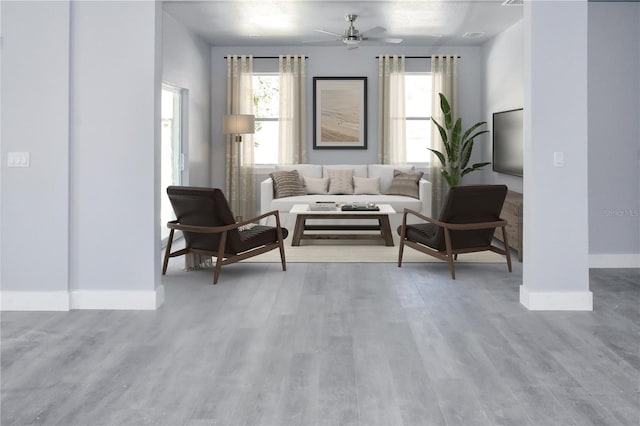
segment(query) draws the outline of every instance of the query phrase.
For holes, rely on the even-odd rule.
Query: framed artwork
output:
[[[313,124],[314,128],[313,149],[367,149],[367,77],[313,77]]]

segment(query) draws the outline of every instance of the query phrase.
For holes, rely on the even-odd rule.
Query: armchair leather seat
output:
[[[286,263],[283,240],[288,236],[288,230],[281,227],[278,211],[272,211],[241,222],[236,222],[225,197],[220,189],[208,188],[169,186],[166,190],[177,218],[166,225],[171,229],[164,258],[162,274],[166,273],[169,258],[191,253],[216,257],[216,263],[213,284],[217,283],[222,265],[232,263],[276,249],[280,250],[282,269],[286,272]],[[175,252],[170,252],[175,230],[181,230],[185,238],[186,248]],[[274,217],[275,226],[259,225],[255,223],[270,216]]]
[[[426,216],[418,212],[408,209],[404,209],[402,225],[397,228],[400,239],[398,266],[402,265],[402,258],[405,245],[422,252],[448,262],[452,278],[455,279],[454,261],[458,254],[488,250],[505,255],[509,271],[512,271],[509,247],[505,228],[508,221],[499,218],[508,188],[503,185],[475,185],[454,187],[449,190],[445,204],[437,220]],[[492,245],[493,236],[496,228],[501,228],[504,240],[504,249]],[[407,222],[409,215],[424,222],[411,224]]]

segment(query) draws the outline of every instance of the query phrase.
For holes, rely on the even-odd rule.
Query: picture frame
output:
[[[367,77],[313,77],[313,149],[367,149]]]

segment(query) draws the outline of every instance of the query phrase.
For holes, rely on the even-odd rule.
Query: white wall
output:
[[[522,108],[524,104],[524,44],[523,21],[520,21],[483,45],[484,73],[485,80],[484,85],[484,101],[485,115],[484,119],[487,123],[487,129],[492,132],[492,115],[496,112]],[[484,183],[491,184],[506,184],[511,191],[522,192],[523,179],[519,177],[493,172],[490,165],[482,170]],[[489,133],[484,144],[480,145],[484,161],[492,161],[492,133]]]
[[[158,177],[155,172],[159,159],[159,122],[161,19],[159,4],[151,2],[26,2],[3,2],[2,147],[2,309],[154,309],[162,300],[163,293],[159,278],[160,266]],[[21,169],[5,169],[7,151],[30,151],[32,167]]]
[[[251,54],[255,56],[277,56],[281,54],[303,54],[307,56],[307,91],[308,95],[307,132],[308,161],[312,163],[325,164],[352,163],[360,164],[377,162],[377,141],[378,63],[376,57],[381,54],[402,54],[414,56],[425,56],[434,54],[454,54],[462,56],[459,63],[459,113],[468,124],[483,120],[482,88],[483,82],[482,52],[480,47],[400,47],[396,46],[384,47],[369,47],[365,46],[350,51],[342,47],[292,47],[213,47],[211,61],[212,88],[211,122],[212,140],[212,185],[224,188],[225,171],[225,136],[222,132],[222,117],[225,111],[226,93],[226,61],[223,57],[229,54]],[[312,91],[313,76],[368,76],[368,148],[364,150],[313,150]],[[426,149],[424,158],[414,161],[428,161],[428,153]],[[262,60],[255,59],[254,68],[259,67]],[[428,59],[423,59],[425,72],[428,68]],[[277,71],[277,59],[275,65]]]
[[[2,130],[1,166],[2,174],[1,204],[2,258],[1,284],[3,293],[15,291],[66,292],[68,280],[69,182],[69,15],[69,1],[37,3],[2,2]],[[7,153],[13,151],[30,152],[30,168],[7,168]],[[66,302],[64,296],[59,301]]]
[[[589,92],[589,223],[591,263],[600,267],[623,266],[640,267],[640,15],[640,3],[589,3],[589,72],[588,76]]]
[[[187,114],[188,118],[187,129],[187,136],[188,144],[183,147],[188,163],[185,168],[188,174],[185,184],[197,186],[210,186],[210,80],[210,46],[167,13],[163,13],[163,53],[162,80],[188,90]]]

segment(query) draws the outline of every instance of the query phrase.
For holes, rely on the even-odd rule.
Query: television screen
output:
[[[518,176],[523,176],[523,109],[509,110],[511,111],[497,112],[493,114],[493,159],[492,163],[493,171]]]

